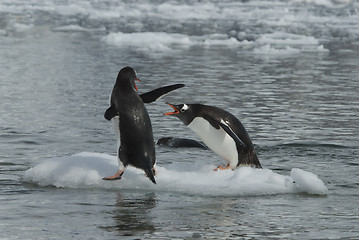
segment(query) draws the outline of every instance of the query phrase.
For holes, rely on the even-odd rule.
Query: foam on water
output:
[[[24,182],[29,182],[37,184],[41,186],[52,186],[64,188],[92,188],[137,189],[156,191],[165,191],[187,193],[185,194],[218,195],[240,195],[238,196],[296,193],[305,193],[319,195],[326,195],[328,191],[325,185],[315,174],[296,168],[292,169],[289,176],[279,174],[269,169],[256,169],[248,167],[241,167],[234,171],[226,170],[217,172],[213,171],[214,166],[210,165],[200,167],[192,165],[180,164],[173,164],[165,166],[157,166],[157,173],[156,177],[157,185],[152,184],[144,175],[143,171],[130,167],[127,168],[122,180],[116,181],[106,181],[102,180],[103,177],[113,175],[117,168],[117,158],[106,154],[82,152],[71,156],[48,159],[26,171],[23,178]]]

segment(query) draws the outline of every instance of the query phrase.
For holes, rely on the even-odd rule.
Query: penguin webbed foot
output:
[[[107,177],[105,177],[101,180],[118,180],[122,179],[122,176],[124,172],[124,170],[122,171],[118,170],[113,176]]]
[[[234,170],[232,169],[231,169],[229,164],[225,167],[221,165],[214,169],[214,171],[222,170],[226,170],[229,169]]]
[[[121,177],[105,177],[101,179],[104,180],[108,180],[112,181],[115,180],[119,180],[123,178]]]

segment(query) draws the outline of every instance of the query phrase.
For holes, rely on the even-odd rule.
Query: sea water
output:
[[[0,196],[1,206],[0,239],[308,239],[359,239],[358,193],[359,113],[359,6],[357,1],[344,0],[280,1],[111,1],[5,1],[0,1],[0,144]],[[140,94],[164,85],[182,83],[186,86],[147,106],[151,118],[155,140],[164,137],[198,138],[176,118],[161,115],[172,110],[164,103],[203,103],[223,108],[238,117],[246,128],[254,144],[263,169],[241,167],[235,170],[212,171],[225,161],[209,150],[156,146],[158,172],[155,186],[146,178],[141,170],[129,167],[120,181],[102,181],[103,177],[114,174],[117,166],[115,136],[111,124],[103,116],[118,70],[127,65],[135,68],[142,82],[138,84]]]

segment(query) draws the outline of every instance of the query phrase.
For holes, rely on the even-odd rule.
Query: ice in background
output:
[[[47,22],[55,32],[88,32],[92,34],[99,35],[101,40],[109,44],[154,56],[159,53],[186,49],[194,46],[206,48],[217,47],[226,47],[235,50],[248,50],[256,54],[296,54],[306,52],[321,52],[328,53],[330,46],[324,46],[331,43],[333,39],[344,39],[344,42],[355,40],[358,33],[357,16],[356,11],[357,1],[298,1],[242,1],[212,1],[187,3],[183,1],[160,2],[146,1],[78,1],[74,2],[62,1],[2,1],[0,9],[4,16],[9,15],[16,17],[8,19],[0,33],[4,36],[18,32],[25,32],[42,25]],[[22,17],[16,19],[17,14]]]

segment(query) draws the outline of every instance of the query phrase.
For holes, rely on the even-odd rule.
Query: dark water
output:
[[[359,155],[359,58],[358,3],[354,1],[338,2],[333,1],[259,2],[223,2],[187,3],[183,1],[133,3],[99,2],[95,1],[72,3],[65,1],[50,1],[46,3],[14,1],[2,1],[0,5],[0,185],[1,239],[264,239],[358,239]],[[23,180],[25,171],[47,159],[68,156],[85,151],[115,155],[115,142],[112,127],[103,117],[118,69],[127,65],[134,66],[143,82],[138,85],[141,93],[166,84],[185,83],[186,87],[147,107],[151,117],[156,140],[164,136],[197,137],[178,120],[161,115],[171,109],[164,103],[198,102],[221,107],[233,113],[242,121],[254,143],[263,167],[286,176],[295,167],[316,174],[328,188],[328,195],[297,194],[219,195],[210,196],[179,191],[159,191],[132,189],[42,186]],[[167,166],[171,164],[218,165],[224,161],[209,151],[194,149],[171,149],[159,146],[157,150],[158,166]],[[120,32],[128,34],[111,42],[106,37]],[[128,44],[120,41],[126,37],[135,39]],[[168,33],[160,38],[155,38],[157,32]],[[143,36],[131,35],[137,32],[146,32]]]

